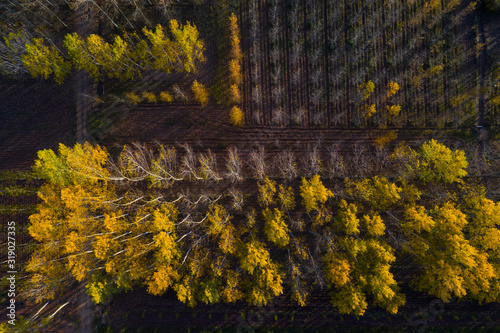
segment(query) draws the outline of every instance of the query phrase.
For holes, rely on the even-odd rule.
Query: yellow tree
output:
[[[69,62],[65,61],[60,52],[53,46],[48,46],[44,45],[43,40],[38,38],[34,38],[31,43],[26,44],[26,53],[21,58],[24,65],[32,76],[36,77],[40,76],[46,79],[53,74],[55,80],[58,84],[62,83],[71,70],[71,65]]]
[[[460,298],[469,295],[474,298],[486,299],[485,295],[491,291],[491,284],[498,281],[495,273],[495,269],[488,260],[488,253],[483,249],[474,246],[475,235],[469,240],[471,230],[467,231],[469,222],[466,215],[451,202],[447,202],[441,205],[436,205],[432,210],[428,211],[422,206],[411,206],[406,209],[404,222],[402,227],[409,240],[406,249],[415,256],[415,260],[422,265],[422,273],[415,278],[414,285],[420,290],[425,291],[447,302],[454,296]]]
[[[347,190],[346,192],[356,198],[357,200],[364,201],[376,210],[386,210],[398,202],[401,198],[400,193],[403,190],[393,183],[391,183],[384,177],[376,176],[369,179],[366,178],[358,181],[355,181],[348,178],[344,181]]]
[[[184,70],[189,73],[193,73],[196,72],[196,62],[201,61],[205,61],[205,57],[203,55],[204,45],[203,41],[199,37],[199,33],[196,27],[189,22],[188,22],[183,26],[174,19],[170,21],[170,30],[175,40],[177,51],[177,56],[180,57]]]
[[[305,207],[307,213],[308,213],[314,210],[317,210],[320,204],[324,204],[328,199],[334,196],[331,190],[327,189],[322,183],[320,179],[319,175],[314,175],[309,181],[304,178],[302,178],[300,189],[302,198],[303,198],[302,202]]]
[[[195,100],[203,107],[204,107],[208,104],[209,98],[209,93],[208,91],[203,84],[200,83],[196,80],[194,80],[192,86],[192,90],[195,96]]]
[[[391,264],[395,259],[394,250],[378,237],[385,235],[385,225],[380,216],[376,213],[365,214],[361,220],[358,216],[358,207],[354,204],[341,200],[333,226],[332,231],[335,236],[335,240],[330,242],[326,253],[323,257],[323,270],[326,281],[330,284],[333,305],[337,307],[341,313],[353,313],[358,316],[363,315],[368,305],[367,296],[372,295],[374,304],[382,307],[391,313],[396,313],[399,307],[405,303],[405,296],[399,292],[399,288],[390,270]]]

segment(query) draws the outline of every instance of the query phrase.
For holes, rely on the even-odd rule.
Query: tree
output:
[[[59,84],[61,84],[69,73],[71,69],[71,65],[66,61],[64,59],[58,50],[53,46],[48,46],[44,45],[43,40],[39,38],[34,38],[31,43],[26,44],[26,53],[21,56],[23,64],[32,76],[36,77],[40,76],[46,79],[51,75],[53,75],[55,81]]]
[[[431,211],[427,211],[422,207],[407,207],[405,215],[405,220],[402,227],[409,240],[406,250],[416,255],[416,261],[422,265],[424,271],[415,278],[414,284],[417,288],[437,297],[448,303],[453,296],[461,298],[469,294],[474,298],[488,299],[484,296],[490,292],[492,284],[498,284],[494,268],[488,260],[488,254],[473,245],[467,236],[466,230],[468,223],[466,215],[462,212],[451,202],[447,202],[442,205],[436,205]],[[495,293],[498,297],[498,286]]]
[[[177,55],[180,59],[184,70],[189,73],[193,73],[196,72],[196,62],[206,60],[203,55],[204,45],[203,41],[199,39],[199,33],[196,27],[189,22],[188,22],[183,26],[177,22],[178,21],[174,19],[170,21],[170,30],[176,43]]]
[[[386,98],[389,98],[393,96],[399,91],[400,87],[398,83],[393,82],[389,82],[387,85],[387,89]]]
[[[230,122],[235,126],[240,126],[240,127],[244,125],[244,116],[243,112],[239,107],[235,106],[234,105],[230,112]]]
[[[288,245],[290,238],[288,234],[289,233],[289,229],[284,220],[284,214],[280,210],[276,208],[272,211],[268,208],[267,208],[262,212],[265,223],[264,231],[266,235],[268,240],[280,247],[284,247]]]
[[[322,184],[319,175],[315,175],[308,181],[304,178],[302,178],[300,189],[303,200],[302,202],[305,207],[307,213],[318,209],[319,204],[324,204],[328,199],[334,196],[334,194]]]
[[[398,202],[401,198],[400,193],[402,189],[390,182],[384,177],[375,176],[375,177],[368,179],[366,178],[359,181],[354,181],[348,178],[344,181],[348,194],[354,196],[355,198],[366,202],[377,210],[386,210]]]
[[[200,83],[196,80],[194,80],[192,86],[192,90],[195,96],[195,100],[203,107],[204,107],[208,104],[209,98],[209,94],[207,89]]]
[[[363,99],[366,100],[367,100],[374,91],[375,89],[375,85],[371,80],[367,82],[359,85],[359,86],[361,89],[363,95]]]
[[[240,259],[241,268],[249,275],[246,280],[249,287],[246,296],[247,301],[253,305],[261,306],[266,304],[274,297],[283,293],[283,276],[277,264],[271,260],[268,250],[264,246],[264,244],[256,240],[251,240],[244,245],[244,250],[241,254]]]
[[[420,163],[419,173],[420,179],[425,182],[436,181],[442,181],[445,183],[462,182],[462,179],[467,173],[466,169],[468,165],[464,151],[458,150],[452,151],[444,145],[439,143],[433,139],[423,144],[420,149],[421,162]]]

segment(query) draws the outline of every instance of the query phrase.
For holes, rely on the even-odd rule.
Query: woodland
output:
[[[0,214],[2,226],[17,221],[17,325],[0,324],[0,332],[289,331],[413,331],[496,330],[500,325],[500,150],[499,116],[500,94],[500,1],[404,0],[335,1],[233,0],[19,0],[0,3],[0,102],[4,102],[0,154]],[[9,301],[4,283],[0,292],[1,307]],[[7,243],[7,234],[2,233],[2,255]]]

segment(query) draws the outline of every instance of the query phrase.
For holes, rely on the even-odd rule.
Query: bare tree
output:
[[[253,149],[250,154],[249,159],[249,166],[257,179],[262,180],[266,177],[267,169],[267,167],[265,161],[265,152],[264,147],[260,146],[258,150]]]
[[[389,167],[390,165],[389,153],[387,147],[376,147],[375,152],[375,158],[376,164],[378,167],[378,173],[381,173]]]
[[[302,160],[302,169],[304,176],[308,177],[312,177],[314,175],[319,175],[321,171],[321,159],[319,150],[317,145],[313,147],[308,147],[304,156]]]
[[[284,126],[285,124],[285,114],[284,110],[280,107],[276,107],[278,108],[274,108],[272,112],[272,120],[274,124],[280,126]]]
[[[185,95],[177,84],[174,84],[172,88],[174,92],[176,99],[181,100],[187,101],[188,99],[189,98]]]
[[[358,175],[363,176],[367,175],[371,171],[372,165],[370,158],[367,153],[366,148],[362,145],[355,144],[353,147],[353,153],[351,157],[351,170]]]
[[[229,193],[232,198],[232,208],[237,211],[241,211],[243,207],[244,202],[244,198],[241,192],[235,189],[236,188],[231,188],[229,191]]]
[[[328,156],[327,173],[330,178],[339,177],[341,177],[345,175],[345,167],[344,162],[342,157],[339,153],[338,148],[334,145],[333,145],[328,148]]]
[[[274,163],[277,170],[280,176],[286,180],[290,181],[294,179],[298,176],[296,164],[295,159],[295,155],[291,151],[287,150],[280,153],[276,155]]]
[[[292,121],[299,125],[303,125],[305,121],[306,112],[304,108],[296,108],[292,113]]]
[[[181,146],[186,150],[182,158],[181,171],[181,175],[190,179],[199,180],[203,180],[203,177],[199,173],[197,166],[197,161],[196,154],[192,150],[192,149],[187,143]]]
[[[236,147],[230,147],[228,151],[228,156],[226,162],[226,166],[227,170],[226,175],[232,182],[239,182],[243,180],[242,171],[242,163]]]
[[[224,178],[220,177],[217,171],[216,158],[212,153],[210,149],[209,149],[207,153],[204,153],[200,154],[199,159],[200,167],[200,171],[203,178],[208,180],[219,181],[223,179]]]

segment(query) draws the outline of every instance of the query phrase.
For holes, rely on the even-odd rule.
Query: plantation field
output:
[[[497,109],[489,102],[494,88],[491,78],[491,67],[496,60],[489,57],[496,35],[491,40],[485,32],[485,15],[483,7],[469,1],[317,1],[247,0],[240,7],[240,13],[244,59],[243,107],[248,123],[285,126],[348,128],[371,127],[386,128],[456,128],[498,124]],[[401,89],[393,95],[388,94],[387,84],[391,82],[397,83]],[[390,116],[388,106],[401,106],[399,116]],[[361,87],[371,80],[374,85],[365,96]],[[376,113],[366,116],[366,106],[374,106]]]

